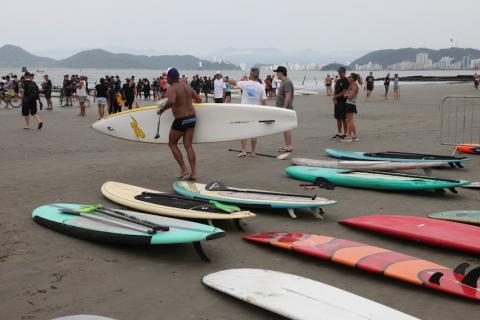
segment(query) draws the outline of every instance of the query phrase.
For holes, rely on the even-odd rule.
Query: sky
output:
[[[367,0],[318,1],[310,0],[242,0],[238,1],[200,0],[161,1],[149,0],[79,0],[75,1],[55,0],[26,0],[22,1],[2,1],[2,21],[3,29],[0,45],[9,44],[18,45],[31,52],[61,55],[71,51],[95,48],[113,48],[164,53],[207,55],[218,50],[229,47],[244,49],[272,47],[288,52],[309,49],[325,52],[334,51],[366,52],[379,49],[409,47],[443,48],[452,46],[480,48],[478,5],[478,0],[458,0],[454,2],[443,0]]]

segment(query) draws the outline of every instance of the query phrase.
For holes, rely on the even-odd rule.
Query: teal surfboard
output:
[[[451,211],[439,212],[433,213],[428,215],[429,218],[445,220],[464,223],[475,224],[480,225],[480,210],[460,210],[458,211]]]
[[[286,167],[286,173],[293,178],[305,181],[316,182],[319,178],[327,181],[335,185],[348,187],[372,189],[387,190],[425,190],[432,189],[436,190],[451,189],[465,185],[470,181],[462,180],[452,180],[406,174],[385,172],[376,172],[359,171],[343,169],[336,169],[298,166]]]
[[[94,215],[95,217],[80,216],[75,214],[62,213],[62,210],[79,210],[88,206],[77,204],[71,204],[59,203],[46,205],[36,208],[32,213],[33,220],[43,226],[61,233],[83,239],[88,240],[119,245],[151,245],[168,244],[193,243],[201,256],[199,242],[202,241],[216,239],[225,235],[224,231],[218,228],[211,226],[177,219],[131,211],[123,210],[117,210],[121,213],[150,224],[163,227],[155,232],[147,232],[150,228],[131,222],[116,218],[97,212],[88,213],[88,215]],[[104,221],[93,219],[97,216]],[[141,229],[147,230],[144,232],[136,230]]]
[[[449,164],[452,166],[468,160],[466,157],[457,157],[438,155],[411,153],[390,151],[373,153],[353,151],[346,150],[332,149],[326,148],[325,152],[332,157],[340,159],[349,160],[379,161],[404,162],[441,162]]]

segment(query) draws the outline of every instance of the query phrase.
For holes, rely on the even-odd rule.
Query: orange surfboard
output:
[[[473,299],[480,300],[479,278],[480,274],[480,266],[467,273],[468,263],[463,263],[453,270],[429,261],[420,259],[383,248],[357,242],[320,235],[297,233],[268,232],[243,236],[247,240],[278,247],[346,265],[418,285]]]

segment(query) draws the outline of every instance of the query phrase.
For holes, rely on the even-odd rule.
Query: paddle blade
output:
[[[218,181],[215,181],[208,183],[205,187],[206,190],[211,191],[228,191],[228,187],[223,184],[222,182]]]

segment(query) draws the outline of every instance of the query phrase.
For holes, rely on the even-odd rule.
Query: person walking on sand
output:
[[[478,90],[478,89],[480,81],[480,76],[476,73],[475,73],[473,78],[474,82],[474,86],[476,90],[477,92]]]
[[[349,80],[345,77],[346,73],[346,69],[344,67],[340,67],[338,71],[339,78],[335,83],[334,94],[332,98],[334,105],[334,117],[337,123],[337,133],[331,139],[340,139],[344,138],[347,134],[346,108],[345,104],[346,104],[345,92],[346,92],[349,86]],[[343,134],[341,133],[343,128]]]
[[[86,116],[86,112],[85,103],[87,99],[86,83],[85,78],[84,76],[80,76],[80,79],[76,85],[76,93],[80,106],[80,112],[78,116]]]
[[[373,92],[374,86],[374,82],[375,80],[373,76],[373,72],[370,72],[368,76],[365,78],[366,86],[367,95],[366,96],[367,100],[370,97],[372,92]]]
[[[349,143],[353,141],[360,141],[357,135],[356,126],[354,122],[354,116],[357,112],[357,106],[356,108],[357,101],[357,97],[359,90],[359,85],[362,86],[363,82],[359,74],[353,73],[348,77],[349,86],[347,90],[345,91],[344,96],[346,99],[345,108],[347,127],[347,135],[340,141]]]
[[[226,86],[225,93],[225,103],[231,103],[231,86],[232,86],[229,80],[229,79],[228,75],[225,79],[225,88]],[[196,88],[195,91],[197,91]],[[197,93],[198,95],[198,92]]]
[[[99,83],[95,87],[93,99],[94,103],[96,100],[98,107],[99,120],[103,118],[105,114],[105,108],[107,104],[107,93],[108,89],[104,78],[101,78]]]
[[[324,80],[324,84],[326,88],[326,94],[327,96],[331,96],[332,94],[332,84],[333,80],[329,73],[327,74]]]
[[[388,95],[391,78],[390,80],[390,73],[387,73],[387,74],[384,80],[385,94],[385,100],[388,100]]]
[[[195,152],[192,146],[196,122],[195,111],[193,105],[192,100],[196,103],[201,103],[203,99],[186,83],[179,81],[179,73],[177,69],[172,68],[167,71],[167,81],[170,85],[166,95],[168,99],[158,111],[159,116],[171,107],[174,119],[169,135],[169,146],[174,157],[180,167],[180,172],[179,179],[185,178],[189,174],[188,180],[196,180],[196,157]],[[190,174],[188,171],[181,152],[177,145],[181,137],[187,154],[190,167]]]
[[[215,75],[215,79],[213,83],[214,98],[214,102],[217,103],[223,103],[226,92],[226,86],[221,74],[218,70]]]
[[[38,123],[37,129],[38,127],[39,131],[43,127],[43,123],[37,113],[37,101],[39,98],[39,89],[37,85],[33,80],[34,75],[28,72],[26,72],[24,76],[25,78],[23,82],[23,88],[22,111],[22,115],[24,119],[25,124],[24,129],[30,129],[30,115],[34,117]]]
[[[229,80],[230,84],[239,87],[242,91],[241,104],[262,105],[266,106],[267,100],[267,96],[264,88],[262,84],[258,81],[260,73],[258,68],[251,68],[250,72],[250,76],[248,80],[234,81],[236,80]],[[238,157],[246,157],[247,153],[247,140],[242,138],[241,143],[241,151]],[[251,140],[252,150],[250,155],[254,158],[256,155],[257,138],[252,138]]]
[[[294,88],[293,82],[287,77],[287,70],[285,66],[280,66],[273,72],[276,72],[278,78],[281,82],[279,86],[277,95],[276,100],[276,107],[279,107],[293,110]],[[279,148],[279,152],[288,153],[293,151],[292,140],[292,134],[291,130],[284,133],[285,146],[280,149]]]
[[[399,82],[399,78],[398,74],[394,74],[394,80],[393,78],[394,86],[394,99],[396,100],[400,100],[400,91]]]
[[[130,78],[126,78],[128,79],[125,79],[125,83],[123,84],[122,91],[123,97],[125,101],[125,107],[129,110],[133,109],[133,105],[135,98],[135,83]],[[160,93],[158,93],[158,98],[160,98]],[[158,82],[161,80],[157,78]],[[157,85],[160,86],[160,84]]]
[[[44,75],[44,81],[41,86],[47,103],[47,107],[46,110],[53,110],[53,106],[51,98],[52,90],[52,83],[48,76],[49,75]]]

